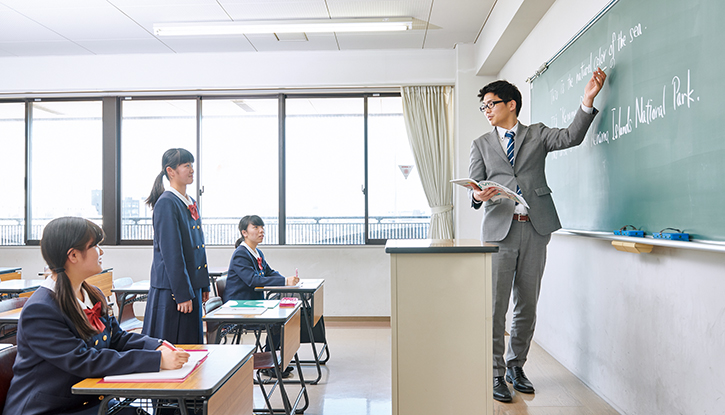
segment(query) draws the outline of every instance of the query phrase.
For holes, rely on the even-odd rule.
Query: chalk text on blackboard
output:
[[[679,77],[675,76],[672,81],[673,89],[673,106],[676,111],[678,107],[686,104],[688,108],[690,108],[690,104],[696,100],[692,97],[692,93],[695,91],[691,89],[690,82],[690,71],[688,68],[687,77],[687,88],[686,92],[680,92],[680,86],[681,82]]]
[[[662,103],[658,105],[652,105],[653,100],[649,98],[645,104],[643,96],[638,100],[635,99],[635,107],[636,119],[635,128],[641,123],[648,124],[659,118],[664,118],[666,115],[665,100],[666,86],[663,86],[662,95]]]

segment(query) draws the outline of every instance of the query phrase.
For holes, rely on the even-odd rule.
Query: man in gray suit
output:
[[[548,128],[541,123],[529,126],[521,125],[517,119],[521,106],[521,95],[517,87],[503,80],[490,83],[480,90],[481,109],[494,129],[473,141],[471,148],[469,177],[477,181],[488,180],[499,183],[514,191],[520,192],[529,208],[506,198],[491,199],[498,193],[495,189],[469,191],[473,209],[479,209],[483,204],[482,240],[499,245],[499,252],[493,256],[493,353],[494,399],[508,403],[513,399],[505,381],[512,383],[515,390],[524,393],[534,393],[534,388],[523,371],[535,327],[536,309],[546,257],[546,250],[552,232],[561,227],[545,176],[545,158],[549,152],[572,147],[581,144],[597,112],[593,107],[593,100],[602,88],[607,75],[598,67],[585,87],[581,106],[570,126],[565,129]],[[504,347],[505,319],[512,290],[514,308],[508,349],[504,360]]]

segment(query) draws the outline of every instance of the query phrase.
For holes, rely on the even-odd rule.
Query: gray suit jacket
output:
[[[597,112],[595,108],[592,114],[588,114],[580,108],[570,126],[565,129],[550,128],[540,123],[529,126],[520,125],[515,140],[515,167],[511,166],[503,149],[496,129],[474,140],[471,147],[469,177],[477,181],[488,180],[495,181],[513,190],[519,185],[523,197],[529,205],[528,214],[535,230],[542,235],[550,234],[561,226],[545,176],[545,159],[548,152],[569,148],[581,144],[587,131]],[[494,242],[503,240],[509,232],[512,221],[515,204],[511,199],[500,199],[483,203],[473,200],[471,190],[469,193],[473,208],[477,209],[484,204],[484,214],[481,237],[483,241]]]

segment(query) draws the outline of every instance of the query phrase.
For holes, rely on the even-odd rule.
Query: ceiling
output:
[[[452,49],[458,43],[472,43],[476,41],[496,0],[0,0],[0,57],[166,53],[300,51],[324,51],[374,49]],[[413,29],[405,32],[308,34],[300,36],[303,40],[279,40],[274,34],[262,35],[157,38],[153,33],[153,24],[168,22],[222,21],[297,19],[352,18],[359,17],[410,17],[414,19]]]

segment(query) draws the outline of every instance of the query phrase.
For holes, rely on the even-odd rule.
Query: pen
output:
[[[173,351],[178,351],[178,349],[170,343],[168,341],[164,340],[163,339],[162,344]]]

